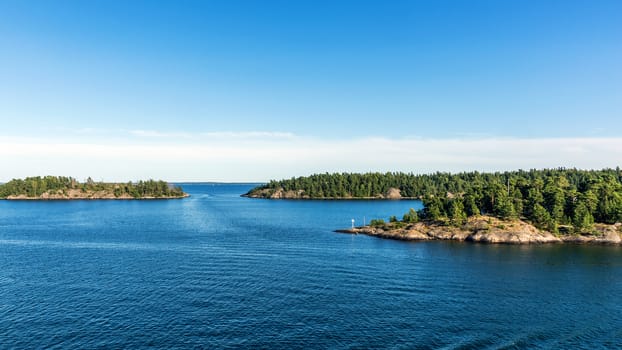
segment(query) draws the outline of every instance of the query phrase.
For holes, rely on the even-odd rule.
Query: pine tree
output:
[[[467,216],[464,210],[464,206],[462,200],[458,198],[449,201],[449,213],[450,224],[454,226],[461,226],[466,222]]]
[[[587,206],[584,202],[579,202],[576,207],[574,212],[573,223],[575,230],[579,232],[583,232],[588,230],[593,227],[594,219]]]
[[[417,213],[412,207],[403,217],[403,221],[409,223],[415,223],[419,221],[419,218]]]

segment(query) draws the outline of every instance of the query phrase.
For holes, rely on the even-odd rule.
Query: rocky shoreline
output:
[[[412,224],[398,223],[389,223],[383,226],[365,226],[348,229],[336,230],[336,232],[351,234],[364,234],[375,237],[398,240],[415,241],[450,240],[456,241],[506,244],[532,244],[555,243],[579,243],[602,244],[622,244],[622,224],[618,223],[613,225],[595,224],[592,234],[554,234],[550,232],[538,229],[534,226],[521,220],[503,221],[496,218],[484,216],[470,217],[466,224],[460,227],[446,226],[438,223],[422,222]]]
[[[263,189],[250,192],[242,195],[242,197],[269,199],[301,199],[324,200],[394,200],[421,199],[417,197],[406,197],[402,196],[399,189],[395,188],[389,188],[385,193],[370,197],[355,197],[351,196],[329,197],[319,197],[307,195],[304,190],[285,190],[281,187],[276,189]]]
[[[82,191],[78,189],[72,189],[72,190],[61,192],[45,192],[39,196],[35,197],[29,197],[25,195],[10,195],[3,199],[8,200],[28,201],[49,200],[147,200],[170,199],[180,199],[189,197],[190,195],[186,193],[180,196],[159,196],[161,197],[150,196],[134,197],[125,193],[118,196],[109,191]]]

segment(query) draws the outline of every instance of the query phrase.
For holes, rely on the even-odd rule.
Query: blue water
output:
[[[414,201],[275,201],[240,198],[252,185],[183,185],[192,198],[166,201],[91,201],[27,202],[0,201],[0,348],[388,348],[586,348],[622,348],[622,251],[621,247],[567,245],[513,246],[442,242],[412,243],[333,233],[334,228],[348,227],[352,217],[360,224],[365,219],[401,214],[421,203]]]

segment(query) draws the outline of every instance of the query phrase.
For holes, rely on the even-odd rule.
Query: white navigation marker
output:
[[[351,219],[352,225],[352,229],[354,229],[354,225],[355,221],[354,219]]]

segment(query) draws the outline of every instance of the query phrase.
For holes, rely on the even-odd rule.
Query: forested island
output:
[[[23,179],[14,179],[0,186],[0,199],[15,200],[59,200],[82,199],[171,199],[188,197],[189,195],[183,191],[181,187],[171,185],[166,182],[153,180],[123,183],[94,182],[90,177],[82,183],[71,177],[55,176],[46,176],[44,177],[30,177]]]
[[[411,173],[321,174],[272,182],[249,191],[246,196],[264,198],[329,199],[358,198],[420,198],[425,206],[421,211],[411,210],[400,219],[393,217],[387,223],[382,219],[372,221],[371,225],[356,229],[362,233],[388,235],[398,239],[407,238],[410,231],[412,239],[450,239],[488,241],[486,234],[492,231],[503,233],[498,240],[519,243],[523,240],[534,242],[575,240],[585,241],[607,236],[607,241],[619,242],[622,217],[622,173],[621,169],[585,170],[560,168],[552,169],[487,173],[473,172],[416,175]],[[517,238],[520,234],[530,231],[532,238]],[[447,238],[446,232],[454,232],[454,238]],[[533,238],[543,234],[546,238]]]

